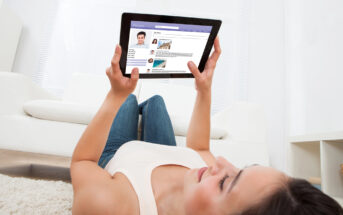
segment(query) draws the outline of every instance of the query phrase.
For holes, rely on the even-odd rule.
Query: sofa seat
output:
[[[39,119],[25,115],[0,115],[0,126],[1,130],[0,141],[0,148],[5,149],[29,152],[65,156],[71,156],[74,149],[78,141],[86,127],[86,125],[71,123]]]

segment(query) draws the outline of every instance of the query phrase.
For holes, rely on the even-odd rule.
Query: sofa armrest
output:
[[[253,164],[259,164],[265,166],[270,166],[268,148],[267,144],[257,144],[254,142],[236,142],[231,140],[215,139],[210,139],[210,149],[211,153],[215,156],[221,156],[223,157],[239,168],[243,168],[245,166]],[[182,136],[175,136],[177,146],[186,147],[186,137]]]
[[[23,105],[26,101],[38,99],[47,99],[58,100],[58,98],[50,93],[41,88],[34,83],[27,77],[21,74],[9,72],[0,72],[0,99],[1,103],[0,108],[0,114],[4,115],[5,114],[25,114],[23,110]]]
[[[256,144],[255,142],[251,143],[246,142],[242,143],[243,142],[237,142],[229,140],[211,140],[210,149],[214,156],[221,156],[225,158],[237,167],[242,168],[248,165],[255,164],[266,166],[270,166],[268,148],[267,144]]]
[[[228,135],[223,138],[232,140],[236,142],[257,143],[266,143],[266,128],[265,115],[262,107],[256,104],[245,102],[237,102],[211,117],[211,122],[213,126],[220,127],[226,130]]]

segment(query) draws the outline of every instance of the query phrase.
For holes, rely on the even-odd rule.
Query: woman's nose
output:
[[[216,164],[214,165],[209,167],[209,173],[212,175],[214,175],[218,173],[219,169],[217,165]]]
[[[220,156],[216,157],[216,164],[222,165],[226,165],[224,164],[228,163],[225,158],[224,158]]]

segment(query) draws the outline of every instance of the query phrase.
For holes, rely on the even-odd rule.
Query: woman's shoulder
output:
[[[101,210],[106,209],[106,212],[113,211],[113,214],[137,214],[133,212],[138,208],[138,201],[136,195],[128,179],[122,174],[116,174],[113,176],[93,162],[86,161],[82,161],[71,164],[71,172],[74,195],[73,208],[73,214],[80,214],[91,213],[90,211],[95,212],[91,214],[107,214]],[[130,208],[126,208],[127,203],[130,203],[131,207]],[[128,211],[133,211],[132,213],[128,213]]]

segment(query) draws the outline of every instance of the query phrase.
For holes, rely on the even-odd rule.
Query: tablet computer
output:
[[[122,48],[122,53],[120,63],[120,67],[124,76],[130,77],[132,69],[136,66],[139,70],[140,78],[190,78],[194,77],[187,65],[188,61],[193,61],[202,73],[221,24],[220,20],[197,18],[184,17],[147,14],[127,13],[123,13],[121,23],[120,44]]]

